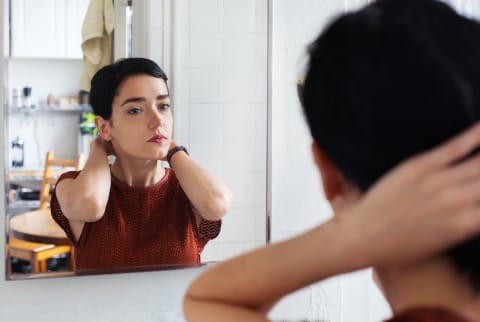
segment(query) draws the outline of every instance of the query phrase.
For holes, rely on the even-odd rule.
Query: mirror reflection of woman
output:
[[[56,185],[51,204],[52,217],[63,228],[75,247],[75,264],[77,270],[118,268],[170,264],[200,264],[200,254],[207,242],[219,235],[222,218],[230,208],[232,192],[220,178],[207,170],[190,157],[186,148],[177,145],[172,139],[173,120],[166,75],[155,62],[142,58],[130,58],[121,60],[98,71],[91,81],[90,103],[96,115],[95,122],[99,135],[91,144],[88,159],[82,171],[64,173]],[[171,168],[164,168],[158,160],[167,161]],[[112,165],[108,161],[108,155],[116,156]]]

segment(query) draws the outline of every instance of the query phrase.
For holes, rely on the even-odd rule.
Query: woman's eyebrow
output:
[[[122,106],[128,103],[133,102],[142,102],[146,101],[146,99],[142,97],[132,97],[134,98],[129,98],[123,102],[120,106]]]
[[[155,98],[158,100],[163,100],[169,98],[169,95],[167,94],[162,94],[164,95],[159,95]]]
[[[144,102],[147,100],[143,97],[132,97],[134,98],[129,98],[124,101],[120,106],[122,106],[128,103],[135,102]],[[167,94],[164,94],[156,96],[156,100],[163,100],[169,98],[169,95]]]

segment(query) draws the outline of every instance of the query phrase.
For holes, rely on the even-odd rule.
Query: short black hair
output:
[[[163,79],[167,83],[168,78],[163,70],[152,60],[145,58],[125,58],[117,61],[100,69],[94,76],[91,81],[91,88],[89,102],[95,114],[101,116],[106,120],[110,119],[112,112],[112,104],[118,88],[123,81],[130,76],[144,74]]]
[[[404,159],[436,146],[479,120],[480,108],[480,23],[458,14],[446,4],[433,0],[379,0],[357,11],[340,16],[325,29],[309,48],[310,60],[302,95],[303,107],[312,136],[346,178],[365,191],[384,174]],[[462,272],[466,273],[475,289],[480,292],[480,238],[476,237],[450,250],[448,255]]]

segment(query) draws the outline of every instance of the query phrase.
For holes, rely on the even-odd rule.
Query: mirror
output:
[[[218,261],[255,247],[265,245],[267,237],[267,46],[268,41],[267,0],[257,1],[230,0],[226,1],[188,0],[138,1],[116,0],[114,9],[116,21],[114,47],[115,58],[128,56],[147,57],[157,62],[167,73],[174,114],[174,140],[187,147],[191,157],[223,179],[234,193],[230,211],[223,217],[220,235],[209,242],[201,254],[201,263]],[[91,120],[88,115],[89,107],[82,104],[84,93],[80,92],[79,79],[83,70],[80,30],[89,4],[89,0],[4,0],[0,3],[7,8],[11,18],[4,30],[10,30],[9,52],[4,57],[6,88],[5,124],[6,140],[4,148],[8,167],[5,171],[9,187],[7,209],[5,216],[8,240],[17,239],[41,245],[27,251],[34,253],[67,245],[49,229],[41,231],[42,218],[34,215],[39,206],[38,193],[42,177],[47,151],[54,151],[56,158],[73,159],[79,152],[87,156],[89,143],[94,137],[91,131]],[[17,279],[177,268],[176,263],[147,267],[113,267],[106,270],[80,272],[72,271],[71,254],[68,250],[49,258],[40,273],[32,273],[33,262],[15,257],[12,246],[7,256],[7,279]],[[126,10],[130,5],[132,10],[132,28]]]

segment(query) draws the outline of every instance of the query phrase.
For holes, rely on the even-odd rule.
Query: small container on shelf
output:
[[[46,102],[48,106],[52,106],[55,105],[55,99],[53,95],[51,94],[50,93],[47,97],[47,101]]]
[[[84,105],[89,104],[89,92],[84,90],[80,90],[78,94],[78,96],[79,104]]]
[[[22,106],[22,96],[20,88],[14,88],[12,91],[12,106],[16,108],[21,108]]]
[[[32,88],[30,87],[24,87],[23,90],[23,107],[30,107],[32,106],[31,99]]]

